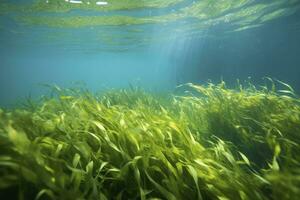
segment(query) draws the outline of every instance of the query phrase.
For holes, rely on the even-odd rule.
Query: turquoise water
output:
[[[204,83],[210,80],[216,82],[222,79],[232,84],[238,79],[244,80],[250,77],[256,83],[261,83],[262,77],[269,76],[289,83],[299,91],[300,79],[299,65],[300,39],[300,5],[298,0],[257,1],[249,0],[226,0],[222,1],[196,0],[188,0],[118,1],[114,0],[100,1],[29,0],[17,1],[11,1],[1,0],[0,17],[0,83],[1,105],[11,105],[27,95],[36,96],[43,94],[43,88],[40,84],[56,84],[63,87],[69,86],[79,82],[91,90],[96,91],[112,88],[127,87],[131,84],[138,85],[150,90],[172,90],[176,85],[187,82]],[[96,5],[100,2],[105,5]]]
[[[232,200],[298,200],[300,193],[300,0],[0,0],[0,199],[51,199],[56,200],[109,199]]]

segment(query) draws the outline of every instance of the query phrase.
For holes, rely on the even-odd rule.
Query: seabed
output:
[[[264,87],[257,88],[250,84],[246,86],[239,85],[236,89],[229,89],[224,82],[216,85],[210,84],[204,86],[187,84],[180,87],[172,94],[152,94],[137,88],[125,90],[113,90],[101,95],[92,94],[84,90],[64,89],[54,87],[52,95],[42,98],[38,101],[29,100],[25,105],[9,110],[0,110],[0,194],[8,199],[163,199],[218,199],[222,200],[231,199],[297,199],[300,195],[300,146],[300,100],[294,93],[291,87],[285,84],[286,90],[276,91],[274,84],[271,89]]]

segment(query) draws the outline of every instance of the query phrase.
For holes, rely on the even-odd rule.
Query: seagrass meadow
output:
[[[300,199],[300,11],[300,0],[0,0],[0,200],[296,200]]]
[[[29,100],[15,108],[0,110],[0,195],[9,199],[163,199],[173,200],[178,199],[222,200],[237,199],[244,200],[297,199],[300,195],[300,99],[289,85],[279,82],[277,88],[271,80],[271,86],[256,87],[250,83],[242,84],[238,83],[234,89],[227,88],[226,83],[201,85],[189,84],[178,86],[174,92],[169,94],[150,93],[136,87],[129,89],[112,90],[96,95],[82,89],[65,89],[53,87],[51,94],[42,98],[38,101]]]

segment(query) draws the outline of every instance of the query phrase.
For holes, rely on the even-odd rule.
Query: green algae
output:
[[[33,10],[36,11],[59,12],[67,12],[74,9],[90,10],[103,11],[126,10],[146,8],[162,8],[170,6],[178,3],[184,0],[150,0],[123,0],[121,1],[117,0],[113,0],[101,1],[107,3],[107,5],[97,5],[98,0],[82,0],[80,4],[75,4],[64,1],[58,0],[49,0],[48,3],[46,1],[42,0],[37,0],[33,5]]]
[[[19,199],[195,199],[295,199],[299,196],[300,174],[299,169],[300,163],[300,100],[289,85],[279,83],[281,88],[277,90],[274,84],[269,89],[265,86],[258,89],[250,84],[238,85],[236,89],[228,89],[222,81],[219,85],[210,84],[203,86],[190,84],[179,86],[174,94],[150,94],[138,88],[109,91],[101,95],[94,95],[84,90],[53,88],[52,96],[46,97],[35,103],[31,101],[22,107],[10,110],[0,109],[0,194]]]
[[[79,16],[76,16],[72,17],[63,17],[65,18],[57,17],[51,17],[51,19],[48,17],[28,18],[24,17],[20,17],[20,21],[23,23],[27,24],[42,25],[46,25],[50,27],[67,28],[75,28],[89,26],[111,25],[115,26],[124,25],[129,25],[144,24],[146,20],[147,19],[138,19],[133,17],[125,16],[100,16],[102,17],[97,16],[85,17]]]
[[[0,2],[1,4],[1,10],[8,12],[22,12],[31,13],[44,12],[48,13],[55,12],[61,13],[68,12],[74,10],[100,11],[105,11],[128,10],[145,9],[154,8],[163,8],[174,5],[183,1],[184,0],[151,0],[153,1],[145,0],[125,0],[121,1],[117,0],[113,0],[101,1],[107,3],[107,5],[97,5],[98,0],[81,0],[82,3],[71,3],[67,1],[61,0],[35,0],[33,3],[24,5],[20,4],[9,3],[5,3]]]

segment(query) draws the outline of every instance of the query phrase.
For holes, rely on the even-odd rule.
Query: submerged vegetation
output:
[[[300,196],[300,100],[288,85],[283,84],[287,89],[275,91],[274,83],[269,90],[266,86],[258,89],[251,85],[245,86],[239,85],[235,90],[229,89],[223,82],[217,85],[211,84],[204,86],[189,84],[180,87],[170,96],[151,94],[138,89],[111,91],[101,95],[94,95],[84,91],[55,89],[51,97],[44,97],[38,104],[30,101],[18,109],[0,110],[0,195],[12,198],[27,199],[188,199],[217,199],[221,200],[238,199],[295,199]]]

